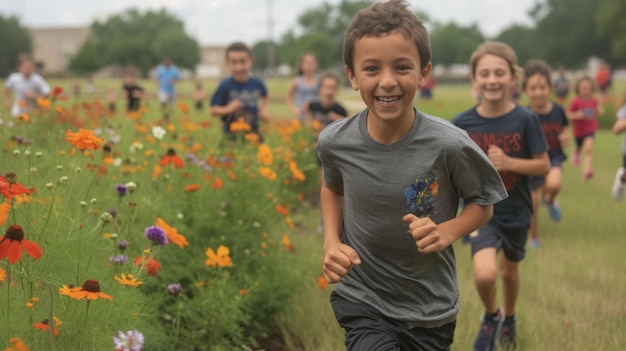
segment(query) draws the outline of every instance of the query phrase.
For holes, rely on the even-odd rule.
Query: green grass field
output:
[[[626,350],[626,259],[623,252],[626,247],[626,202],[616,203],[611,196],[611,187],[616,169],[621,163],[621,138],[603,130],[598,134],[594,155],[595,176],[588,184],[582,181],[581,170],[573,167],[569,162],[564,165],[563,187],[559,199],[563,212],[561,223],[552,223],[544,207],[540,208],[539,221],[541,248],[529,252],[521,265],[521,289],[518,305],[518,350],[546,351],[561,350]],[[292,350],[323,351],[343,349],[343,331],[338,327],[327,300],[332,286],[322,291],[314,280],[296,292],[297,296],[293,305],[275,320],[276,329],[280,346],[265,346],[269,350]],[[456,248],[461,307],[452,350],[470,350],[477,331],[482,308],[473,285],[473,275],[469,247],[457,242]],[[301,235],[293,238],[300,271],[305,275],[314,276],[321,272],[322,237],[315,233],[320,210],[311,206],[310,211],[296,215],[293,219],[299,223]],[[438,86],[434,101],[418,102],[418,107],[426,112],[448,119],[472,105],[469,86]],[[359,95],[346,89],[339,95],[339,100],[345,103],[351,113],[357,112],[361,106]],[[281,97],[286,94],[289,78],[270,80],[268,84],[272,96]],[[273,118],[290,118],[289,111],[279,98],[270,108]],[[96,86],[100,92],[121,85],[120,81],[97,81]],[[179,90],[184,101],[185,94],[191,92],[193,82],[188,81],[180,83]],[[626,82],[618,82],[612,94],[621,95],[626,88]],[[214,89],[216,81],[207,81],[203,87],[209,94]],[[69,89],[71,81],[51,81]],[[154,82],[142,81],[145,86],[154,91]],[[156,107],[156,102],[150,101],[151,106]]]

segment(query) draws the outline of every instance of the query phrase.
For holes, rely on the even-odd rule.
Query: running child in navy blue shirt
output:
[[[253,63],[253,58],[250,49],[243,43],[237,42],[228,46],[226,50],[226,65],[232,76],[221,81],[210,102],[211,107],[210,111],[212,115],[220,117],[223,124],[223,129],[226,134],[230,134],[231,124],[242,119],[251,127],[250,133],[259,134],[259,120],[268,122],[268,112],[269,98],[267,89],[263,80],[250,74]],[[261,107],[257,106],[261,100]]]
[[[563,149],[567,147],[569,142],[568,120],[564,108],[559,104],[550,100],[552,87],[550,69],[546,62],[542,60],[530,60],[524,67],[524,78],[522,87],[529,100],[529,108],[538,115],[548,147],[548,154],[551,166],[550,172],[544,177],[531,177],[530,183],[533,199],[533,215],[529,235],[529,247],[534,248],[539,246],[537,222],[537,211],[540,200],[547,205],[551,219],[556,222],[561,219],[561,211],[556,198],[561,188],[562,170],[562,163],[567,159]]]
[[[531,196],[528,183],[528,176],[545,176],[550,168],[546,143],[537,117],[532,111],[515,103],[510,96],[510,86],[515,83],[520,74],[516,54],[508,45],[498,42],[486,42],[477,48],[470,59],[472,85],[480,93],[481,99],[478,105],[457,115],[453,120],[454,124],[467,131],[469,135],[486,154],[500,174],[508,193],[508,197],[494,205],[494,214],[490,221],[470,237],[476,286],[485,311],[473,350],[493,350],[498,337],[501,346],[514,347],[516,343],[515,308],[520,282],[518,265],[525,255],[525,248],[532,212]],[[501,248],[505,257],[499,261],[503,283],[503,310],[499,308],[496,301],[497,265],[497,255]]]

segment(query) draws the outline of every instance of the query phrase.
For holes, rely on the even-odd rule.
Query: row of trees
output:
[[[553,65],[563,65],[567,67],[580,67],[591,56],[600,56],[615,66],[626,59],[626,0],[537,0],[536,6],[528,12],[532,22],[531,26],[512,24],[492,39],[484,36],[477,23],[465,26],[452,22],[441,22],[431,19],[424,11],[417,11],[416,15],[424,21],[430,32],[434,63],[446,65],[466,62],[474,49],[486,39],[500,40],[510,44],[517,52],[521,63],[533,57],[543,58]],[[112,64],[126,65],[131,64],[139,68],[144,74],[165,55],[169,55],[180,66],[193,69],[200,60],[199,46],[196,40],[185,33],[183,21],[164,10],[141,12],[134,9],[91,24],[92,35],[71,60],[70,69],[79,74],[92,72]],[[279,41],[272,45],[278,49],[277,64],[295,65],[302,52],[312,52],[317,56],[319,66],[324,69],[341,65],[341,54],[343,37],[354,15],[358,10],[371,4],[371,0],[342,0],[336,5],[328,3],[304,11],[298,18],[296,27],[286,32]],[[26,29],[21,26],[16,17],[0,17],[0,74],[5,75],[14,68],[18,53],[30,52],[31,40]],[[263,69],[268,67],[268,41],[259,41],[252,48],[255,59],[255,68]]]

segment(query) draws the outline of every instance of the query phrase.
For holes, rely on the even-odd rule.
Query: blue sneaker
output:
[[[531,249],[535,249],[539,248],[540,244],[540,242],[538,238],[534,238],[536,239],[531,239],[528,244],[528,247]]]
[[[497,335],[503,319],[502,313],[499,308],[495,317],[489,317],[485,315],[481,318],[481,323],[479,331],[477,336],[475,340],[473,350],[476,351],[491,351],[495,350],[495,343]]]
[[[498,334],[499,346],[499,350],[512,351],[516,349],[516,330],[515,317],[511,318],[505,318]]]
[[[562,215],[561,210],[556,200],[552,201],[552,202],[547,204],[551,220],[554,222],[556,222],[560,221]]]

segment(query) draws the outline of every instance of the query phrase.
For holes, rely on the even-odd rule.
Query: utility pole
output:
[[[274,29],[273,6],[273,0],[266,0],[267,6],[267,31],[268,29],[267,37],[267,59],[268,65],[267,69],[270,74],[274,76],[275,71],[276,61],[276,49],[274,41]]]

